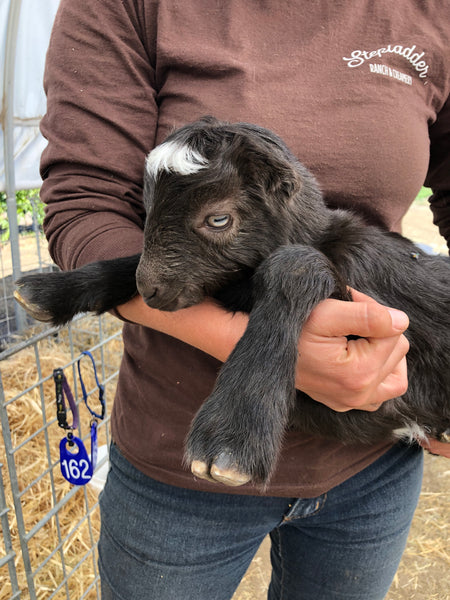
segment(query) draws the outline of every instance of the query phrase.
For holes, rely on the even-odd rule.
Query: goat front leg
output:
[[[93,312],[100,314],[128,301],[137,294],[135,273],[140,259],[140,253],[132,256],[95,262],[71,271],[33,274],[24,276],[17,281],[14,297],[33,318],[56,325],[61,325],[71,320],[76,314],[84,312]]]
[[[185,461],[195,476],[229,485],[237,486],[250,482],[267,482],[277,461],[283,438],[295,400],[295,377],[298,339],[304,323],[316,305],[336,292],[337,278],[333,266],[323,254],[312,248],[304,246],[285,246],[276,251],[262,263],[255,274],[254,293],[255,301],[245,333],[220,371],[214,390],[195,417],[186,442]]]

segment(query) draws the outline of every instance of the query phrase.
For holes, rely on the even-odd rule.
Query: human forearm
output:
[[[116,308],[119,315],[128,320],[159,331],[176,338],[201,350],[221,361],[225,361],[244,332],[248,321],[248,316],[242,313],[231,313],[224,310],[212,300],[208,299],[194,306],[174,312],[165,312],[148,307],[140,296],[136,296],[132,300]]]
[[[407,383],[405,356],[409,345],[402,333],[408,322],[406,315],[388,309],[362,295],[356,294],[354,303],[345,303],[335,300],[327,300],[317,307],[306,324],[299,343],[299,358],[296,375],[296,386],[315,399],[339,411],[354,409],[373,410],[382,402],[404,393]],[[248,321],[248,316],[241,313],[228,313],[211,300],[206,300],[200,304],[180,311],[167,313],[147,307],[140,296],[117,308],[123,318],[157,330],[177,338],[207,353],[221,361],[225,361],[244,332]],[[351,334],[362,337],[349,343],[346,336]],[[400,316],[400,324],[393,323],[392,315]]]

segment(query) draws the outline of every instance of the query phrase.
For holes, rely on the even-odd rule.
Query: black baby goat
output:
[[[285,429],[290,426],[304,432],[335,438],[349,444],[405,437],[411,440],[429,437],[449,441],[450,415],[450,258],[428,255],[404,237],[367,225],[352,212],[327,209],[312,175],[301,165],[277,136],[265,129],[249,124],[228,124],[208,117],[177,130],[147,156],[143,197],[147,214],[143,255],[98,262],[70,272],[25,276],[17,282],[16,298],[36,318],[62,325],[80,311],[104,312],[140,293],[149,306],[171,312],[197,303],[209,295],[229,310],[250,312],[248,328],[219,374],[214,390],[195,417],[186,444],[186,461],[197,475],[221,479],[220,472],[227,470],[226,483],[238,485],[247,481],[267,481],[276,462]],[[313,307],[330,296],[349,300],[348,286],[358,289],[383,304],[406,311],[411,322],[406,334],[411,345],[408,356],[409,387],[404,396],[385,402],[376,412],[352,411],[337,413],[294,389],[298,336]]]

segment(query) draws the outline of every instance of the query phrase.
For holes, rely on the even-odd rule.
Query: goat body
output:
[[[352,443],[372,443],[386,439],[431,437],[447,441],[450,424],[450,340],[450,258],[428,255],[404,237],[366,224],[360,217],[348,211],[327,209],[314,178],[274,133],[250,124],[229,124],[208,117],[175,131],[147,156],[144,181],[144,201],[147,213],[143,254],[90,264],[75,271],[25,276],[17,282],[16,297],[35,318],[61,324],[86,311],[104,312],[140,293],[150,307],[174,311],[197,303],[209,295],[229,310],[250,313],[248,328],[220,372],[214,389],[194,419],[186,444],[185,460],[199,476],[237,486],[250,480],[266,482],[275,465],[286,428]],[[338,413],[294,389],[298,337],[312,309],[330,296],[349,300],[347,286],[360,290],[384,305],[404,310],[409,316],[408,391],[402,396],[386,402],[374,413],[355,410]]]

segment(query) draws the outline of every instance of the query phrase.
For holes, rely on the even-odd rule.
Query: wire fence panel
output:
[[[114,394],[122,352],[121,323],[109,314],[99,317],[83,316],[64,329],[51,328],[38,323],[26,315],[13,298],[14,281],[20,274],[55,270],[42,231],[43,206],[38,197],[38,190],[16,192],[17,219],[8,219],[4,210],[5,194],[1,195],[0,231],[0,418],[2,437],[0,448],[0,600],[67,600],[100,600],[100,587],[97,566],[97,542],[99,530],[98,495],[107,471],[107,449],[109,445],[109,406]],[[106,415],[98,424],[99,461],[92,480],[85,486],[73,486],[62,476],[59,444],[67,433],[58,425],[57,408],[53,370],[62,368],[79,411],[80,423],[75,433],[90,452],[91,415],[83,402],[77,366],[81,353],[86,350],[91,351],[100,382],[105,387]],[[91,362],[83,360],[80,366],[89,404],[95,407],[98,403],[98,387]],[[13,260],[12,244],[19,249],[19,257]]]
[[[5,598],[16,599],[21,598],[15,563],[16,554],[13,548],[8,514],[10,511],[6,502],[6,498],[2,472],[3,464],[0,462],[0,528],[2,535],[2,543],[0,540],[0,579],[2,592],[1,593]]]
[[[122,349],[120,322],[109,315],[102,317],[82,317],[66,329],[46,329],[0,353],[0,417],[4,444],[0,449],[0,461],[7,464],[7,472],[1,482],[0,512],[5,547],[0,557],[0,600],[10,600],[14,598],[39,599],[100,599],[96,549],[99,527],[97,474],[106,467],[109,442],[109,405],[113,397]],[[58,445],[66,434],[58,425],[53,368],[63,369],[79,410],[80,424],[76,434],[89,450],[91,416],[84,404],[76,364],[83,350],[91,351],[105,391],[107,409],[105,419],[98,424],[99,459],[96,473],[91,483],[84,486],[73,486],[62,477]],[[90,406],[98,406],[98,391],[91,362],[82,360],[81,370]],[[4,567],[10,571],[3,576]]]
[[[22,273],[44,272],[54,270],[55,266],[50,258],[47,248],[47,244],[40,227],[42,204],[36,195],[30,192],[27,201],[28,212],[22,215],[17,228],[10,227],[4,213],[0,215],[0,233],[1,237],[0,246],[0,342],[2,347],[14,340],[14,335],[23,328],[34,323],[15,302],[13,296],[14,280],[17,276],[14,272],[11,249],[12,240],[15,239],[20,253],[20,267]]]

